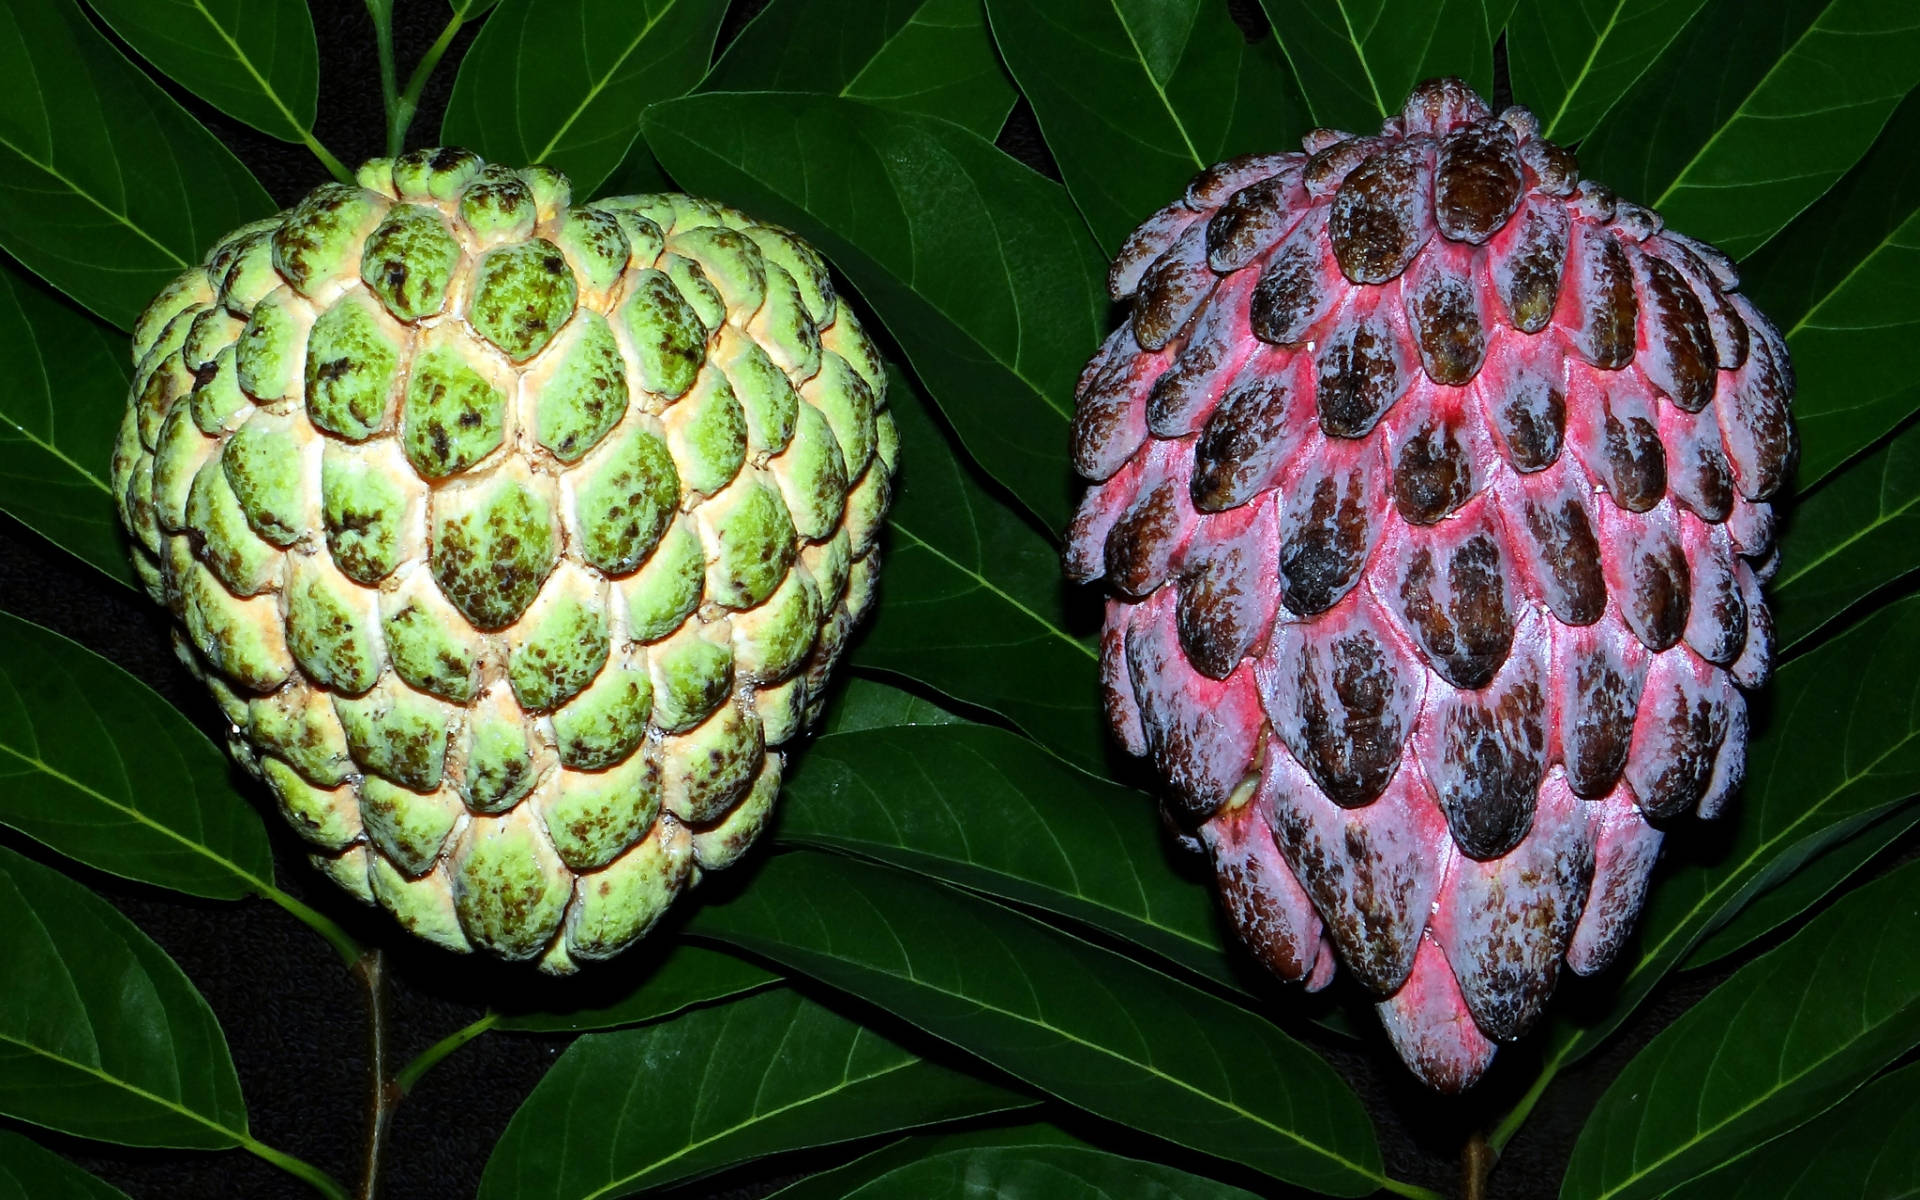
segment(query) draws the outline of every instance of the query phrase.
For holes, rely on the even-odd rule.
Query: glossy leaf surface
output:
[[[125,1193],[104,1182],[22,1135],[8,1131],[0,1131],[0,1200],[126,1200]]]
[[[1564,143],[1579,142],[1654,63],[1701,8],[1706,0],[1520,0],[1507,25],[1514,101],[1534,111],[1545,136]]]
[[[599,1006],[559,1011],[510,1012],[501,1015],[494,1027],[502,1030],[530,1032],[567,1032],[610,1029],[662,1020],[695,1007],[735,997],[780,983],[779,976],[739,958],[695,945],[673,942],[651,956],[656,960],[639,972],[624,972],[631,988],[625,996]]]
[[[74,1135],[129,1145],[213,1149],[235,1146],[247,1137],[246,1111],[224,1037],[205,1000],[166,954],[109,904],[58,872],[0,846],[0,908],[9,918],[0,924],[0,976],[10,981],[0,992],[0,1114]]]
[[[701,910],[689,931],[752,951],[890,1011],[1033,1085],[1099,1116],[1331,1195],[1369,1195],[1385,1181],[1374,1135],[1357,1097],[1325,1063],[1265,1020],[1239,1007],[994,904],[896,870],[836,856],[799,852],[774,857],[736,899]]]
[[[1376,132],[1385,118],[1399,113],[1404,100],[1418,82],[1437,75],[1459,75],[1484,96],[1492,94],[1494,33],[1498,29],[1484,0],[1260,0],[1295,73],[1315,124],[1365,134]]]
[[[569,1046],[514,1115],[488,1162],[479,1191],[480,1200],[619,1196],[776,1152],[817,1146],[1028,1105],[1021,1095],[921,1059],[871,1031],[791,991],[778,990],[641,1028],[584,1035]]]
[[[260,816],[235,790],[227,757],[159,696],[122,669],[65,638],[9,615],[0,616],[0,773],[0,820],[65,855],[116,875],[213,899],[239,899],[270,881],[273,862]]]

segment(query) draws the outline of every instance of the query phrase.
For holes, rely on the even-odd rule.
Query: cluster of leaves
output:
[[[1172,868],[1149,797],[1107,781],[1092,647],[1058,580],[1056,539],[1072,498],[1065,449],[1074,375],[1110,323],[1102,266],[1128,230],[1213,160],[1290,143],[1315,124],[1368,130],[1422,77],[1456,73],[1491,95],[1501,39],[1514,95],[1598,177],[1741,257],[1746,290],[1785,328],[1799,369],[1800,475],[1774,594],[1783,652],[1741,800],[1719,847],[1667,863],[1623,965],[1546,1024],[1533,1083],[1490,1133],[1497,1153],[1561,1071],[1595,1049],[1672,974],[1746,951],[1750,961],[1635,1056],[1590,1114],[1564,1178],[1562,1197],[1910,1194],[1920,1162],[1920,1066],[1891,1069],[1920,1042],[1920,864],[1868,875],[1920,816],[1920,600],[1902,594],[1920,559],[1920,380],[1911,367],[1920,309],[1920,25],[1906,0],[1263,0],[1274,34],[1251,40],[1213,0],[774,0],[715,58],[724,0],[462,0],[408,81],[397,79],[388,0],[369,0],[394,147],[444,140],[507,163],[552,162],[582,196],[681,187],[790,225],[828,253],[898,350],[894,394],[906,457],[880,611],[829,731],[799,756],[769,853],[729,900],[700,908],[630,997],[596,1010],[488,1015],[406,1069],[399,1087],[488,1030],[582,1031],[528,1098],[486,1164],[481,1196],[626,1196],[792,1148],[900,1136],[781,1195],[1249,1196],[1229,1180],[1342,1195],[1434,1193],[1388,1175],[1370,1116],[1344,1078],[1277,1024],[1273,998],[1250,993],[1201,888]],[[121,583],[132,585],[104,476],[129,375],[125,332],[147,299],[225,231],[274,208],[248,168],[153,81],[155,71],[238,121],[314,152],[316,177],[347,172],[314,135],[319,60],[304,0],[0,0],[0,509]],[[61,871],[0,844],[0,1116],[126,1145],[251,1151],[337,1197],[343,1185],[254,1137],[225,1037],[193,983],[133,924]],[[359,962],[364,946],[276,886],[258,798],[237,792],[219,751],[187,720],[111,662],[20,619],[0,617],[0,822],[72,862],[202,898],[266,897]],[[0,1131],[0,1190],[48,1197],[120,1195],[19,1134]],[[436,136],[407,138],[423,84],[463,25],[483,18]],[[1061,183],[1009,157],[994,141],[1021,96],[1032,105]]]

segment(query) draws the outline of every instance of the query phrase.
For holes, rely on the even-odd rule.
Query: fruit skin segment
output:
[[[513,171],[452,147],[367,162],[354,185],[326,183],[281,215],[237,229],[159,295],[135,325],[133,383],[111,470],[114,491],[145,589],[174,614],[176,651],[222,707],[234,758],[263,781],[324,872],[428,941],[568,972],[631,946],[702,873],[732,864],[767,823],[790,745],[816,717],[833,664],[871,601],[899,444],[879,355],[813,250],[789,232],[684,195],[625,196],[573,206],[565,176],[542,166]]]
[[[1295,153],[1248,156],[1212,166],[1130,236],[1111,265],[1110,293],[1131,310],[1080,376],[1070,453],[1089,486],[1069,533],[1065,569],[1075,581],[1105,580],[1102,693],[1115,738],[1155,767],[1170,820],[1214,862],[1223,906],[1254,955],[1282,977],[1324,987],[1336,956],[1373,995],[1390,1039],[1413,1072],[1440,1091],[1464,1090],[1541,1015],[1563,961],[1582,974],[1605,969],[1634,925],[1666,827],[1683,814],[1718,815],[1744,773],[1748,691],[1766,679],[1773,635],[1761,587],[1777,565],[1770,498],[1792,473],[1792,369],[1781,333],[1742,295],[1730,260],[1589,179],[1523,108],[1497,113],[1451,78],[1423,84],[1375,137],[1316,129]]]

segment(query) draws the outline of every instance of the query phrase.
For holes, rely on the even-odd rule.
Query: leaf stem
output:
[[[391,128],[397,95],[392,40],[390,0],[365,0],[365,6],[373,26],[384,107]]]
[[[1388,1177],[1381,1180],[1381,1189],[1399,1196],[1406,1197],[1410,1200],[1447,1200],[1442,1193],[1423,1187]]]
[[[423,1052],[394,1078],[393,1085],[401,1095],[410,1093],[424,1075],[441,1061],[468,1043],[491,1029],[502,1018],[500,1013],[490,1011],[479,1019],[447,1036]]]
[[[267,1145],[249,1136],[242,1136],[239,1143],[240,1147],[255,1156],[304,1181],[329,1200],[352,1200],[350,1194],[340,1183],[324,1172],[303,1160]]]
[[[335,179],[343,183],[351,183],[355,180],[353,173],[319,141],[311,129],[302,130],[303,142]]]
[[[421,58],[392,110],[388,141],[388,154],[395,157],[401,153],[424,86],[466,20],[462,12],[456,11],[438,37]]]
[[[278,906],[309,927],[332,945],[346,967],[351,970],[370,952],[334,921],[265,880],[250,877],[257,894]]]
[[[364,1172],[357,1200],[375,1200],[384,1139],[394,1110],[403,1093],[386,1075],[387,1035],[386,977],[383,953],[376,948],[366,953],[355,965],[354,970],[367,988],[369,1044],[369,1112]]]
[[[1527,1091],[1495,1127],[1487,1139],[1487,1145],[1496,1159],[1526,1120],[1560,1070],[1563,1061],[1556,1056],[1545,1065]]]

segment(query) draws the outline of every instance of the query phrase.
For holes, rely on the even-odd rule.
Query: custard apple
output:
[[[1740,293],[1730,260],[1589,179],[1523,108],[1497,114],[1458,80],[1423,84],[1375,137],[1314,130],[1298,152],[1246,157],[1215,165],[1130,236],[1111,267],[1111,294],[1132,309],[1080,377],[1072,458],[1091,486],[1071,528],[1066,566],[1074,579],[1107,581],[1102,665],[1107,715],[1124,747],[1152,760],[1172,822],[1211,856],[1223,905],[1249,948],[1279,976],[1323,987],[1340,960],[1371,994],[1398,1053],[1432,1087],[1464,1089],[1542,1014],[1563,959],[1577,973],[1605,968],[1635,922],[1665,830],[1684,813],[1718,814],[1744,773],[1748,690],[1767,676],[1772,636],[1761,585],[1776,565],[1770,498],[1791,474],[1793,373],[1781,333]]]
[[[784,751],[816,713],[834,661],[872,597],[898,444],[880,359],[815,252],[789,232],[686,195],[628,196],[573,206],[565,177],[546,167],[512,170],[449,147],[368,162],[353,185],[323,184],[282,214],[235,231],[153,301],[134,330],[135,376],[113,463],[112,482],[145,587],[175,615],[177,649],[226,714],[233,756],[261,779],[328,874],[429,941],[565,971],[633,944],[681,891],[738,858],[765,823],[779,788]]]

